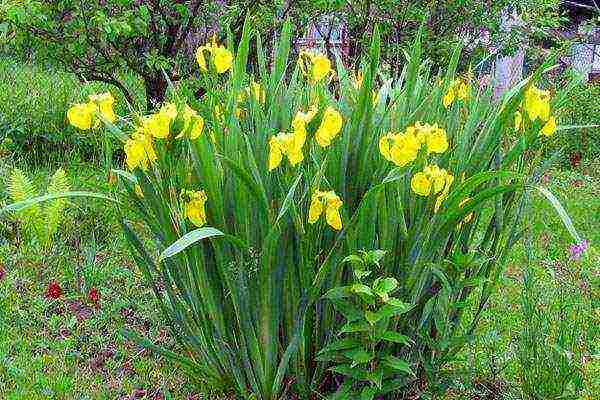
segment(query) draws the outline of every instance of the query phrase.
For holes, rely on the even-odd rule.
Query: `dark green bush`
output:
[[[35,163],[75,156],[84,159],[97,159],[101,152],[101,142],[98,135],[91,132],[81,132],[70,126],[66,120],[66,111],[71,103],[82,101],[90,94],[110,90],[117,99],[116,112],[123,116],[128,113],[127,106],[119,91],[108,85],[96,83],[82,83],[73,75],[47,65],[25,64],[10,58],[0,58],[0,143],[6,138],[11,139],[3,145],[10,151]]]
[[[591,127],[587,128],[573,129],[558,131],[553,145],[549,150],[552,152],[558,149],[563,149],[562,163],[565,167],[570,165],[574,166],[578,165],[580,160],[591,160],[600,157],[600,127]],[[594,84],[583,84],[571,92],[567,101],[560,115],[560,125],[600,125],[600,83]]]

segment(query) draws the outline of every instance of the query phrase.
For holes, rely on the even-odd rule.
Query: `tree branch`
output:
[[[197,19],[200,6],[203,2],[202,0],[196,0],[194,7],[191,12],[191,16],[189,17],[187,22],[185,26],[181,29],[177,39],[174,44],[173,53],[176,54],[178,53],[183,43],[189,34],[192,26],[195,25],[196,19]]]

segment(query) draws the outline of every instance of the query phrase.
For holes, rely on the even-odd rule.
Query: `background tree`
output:
[[[44,57],[59,63],[85,80],[106,82],[119,88],[129,101],[133,103],[133,97],[120,75],[124,70],[131,71],[142,80],[146,91],[147,106],[151,107],[163,100],[167,85],[164,71],[171,80],[178,80],[189,74],[193,60],[192,53],[197,43],[204,41],[217,29],[220,1],[187,0],[55,0],[47,1],[23,0],[4,4],[4,18],[14,27],[14,41],[24,43],[42,53]]]
[[[521,29],[510,34],[521,37],[525,36],[537,44],[552,37],[553,29],[558,28],[563,20],[559,0],[521,0],[517,1],[499,0],[464,0],[460,1],[446,0],[298,0],[293,11],[298,27],[306,27],[319,22],[325,14],[331,16],[335,23],[344,24],[347,32],[349,63],[355,63],[357,57],[369,42],[373,27],[378,24],[382,37],[382,56],[393,74],[398,74],[405,60],[404,54],[407,44],[411,43],[421,23],[425,22],[424,52],[435,67],[444,65],[457,41],[463,41],[469,52],[480,52],[479,56],[488,55],[495,50],[496,45],[506,33],[500,29],[500,13],[506,7],[512,7],[523,21]],[[327,37],[327,32],[321,32],[322,36]]]
[[[254,30],[260,34],[264,46],[268,50],[285,19],[291,18],[294,23],[296,39],[305,35],[309,27],[326,19],[331,21],[321,34],[325,39],[325,48],[331,55],[332,26],[342,24],[347,33],[348,54],[345,60],[348,64],[356,64],[358,56],[369,42],[373,27],[378,23],[383,40],[382,59],[394,76],[400,72],[404,61],[404,50],[424,20],[426,25],[424,47],[425,54],[435,67],[443,66],[456,42],[462,39],[472,53],[482,49],[482,54],[489,54],[500,34],[498,14],[508,4],[512,4],[525,22],[526,35],[534,36],[538,44],[560,21],[559,0],[482,1],[470,0],[193,0],[87,0],[2,0],[0,30],[5,33],[8,25],[12,33],[9,37],[13,46],[23,45],[26,52],[34,51],[37,56],[60,64],[84,80],[106,82],[119,88],[132,104],[134,98],[122,76],[124,71],[132,73],[142,81],[146,92],[146,107],[151,108],[164,98],[167,86],[166,76],[173,81],[185,80],[194,69],[193,50],[217,32],[223,41],[230,31],[233,42],[238,42],[244,20],[249,16]],[[256,59],[250,54],[250,62]]]

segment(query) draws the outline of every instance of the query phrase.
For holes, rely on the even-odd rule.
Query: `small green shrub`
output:
[[[349,285],[330,289],[325,296],[345,320],[338,333],[338,337],[320,351],[318,360],[332,362],[336,364],[329,370],[347,378],[332,398],[337,399],[352,399],[359,398],[368,400],[391,392],[406,384],[406,379],[401,376],[413,374],[410,363],[394,355],[391,345],[409,345],[411,340],[396,330],[400,317],[410,311],[412,306],[391,295],[399,288],[397,280],[391,277],[376,277],[375,268],[381,268],[380,261],[386,252],[379,250],[368,252],[363,251],[360,255],[351,255],[345,259],[353,264],[352,279]]]
[[[589,127],[591,128],[573,129],[559,131],[553,146],[549,147],[550,153],[559,149],[563,149],[562,166],[577,166],[581,160],[591,160],[600,156],[600,127]],[[564,125],[600,125],[600,83],[593,84],[583,84],[570,93],[560,116],[560,122]]]

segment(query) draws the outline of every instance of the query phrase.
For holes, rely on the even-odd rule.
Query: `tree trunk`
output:
[[[144,77],[144,81],[146,93],[147,110],[149,111],[153,109],[162,103],[165,99],[167,84],[165,78],[162,74],[162,72],[156,72],[155,75],[151,76]]]

